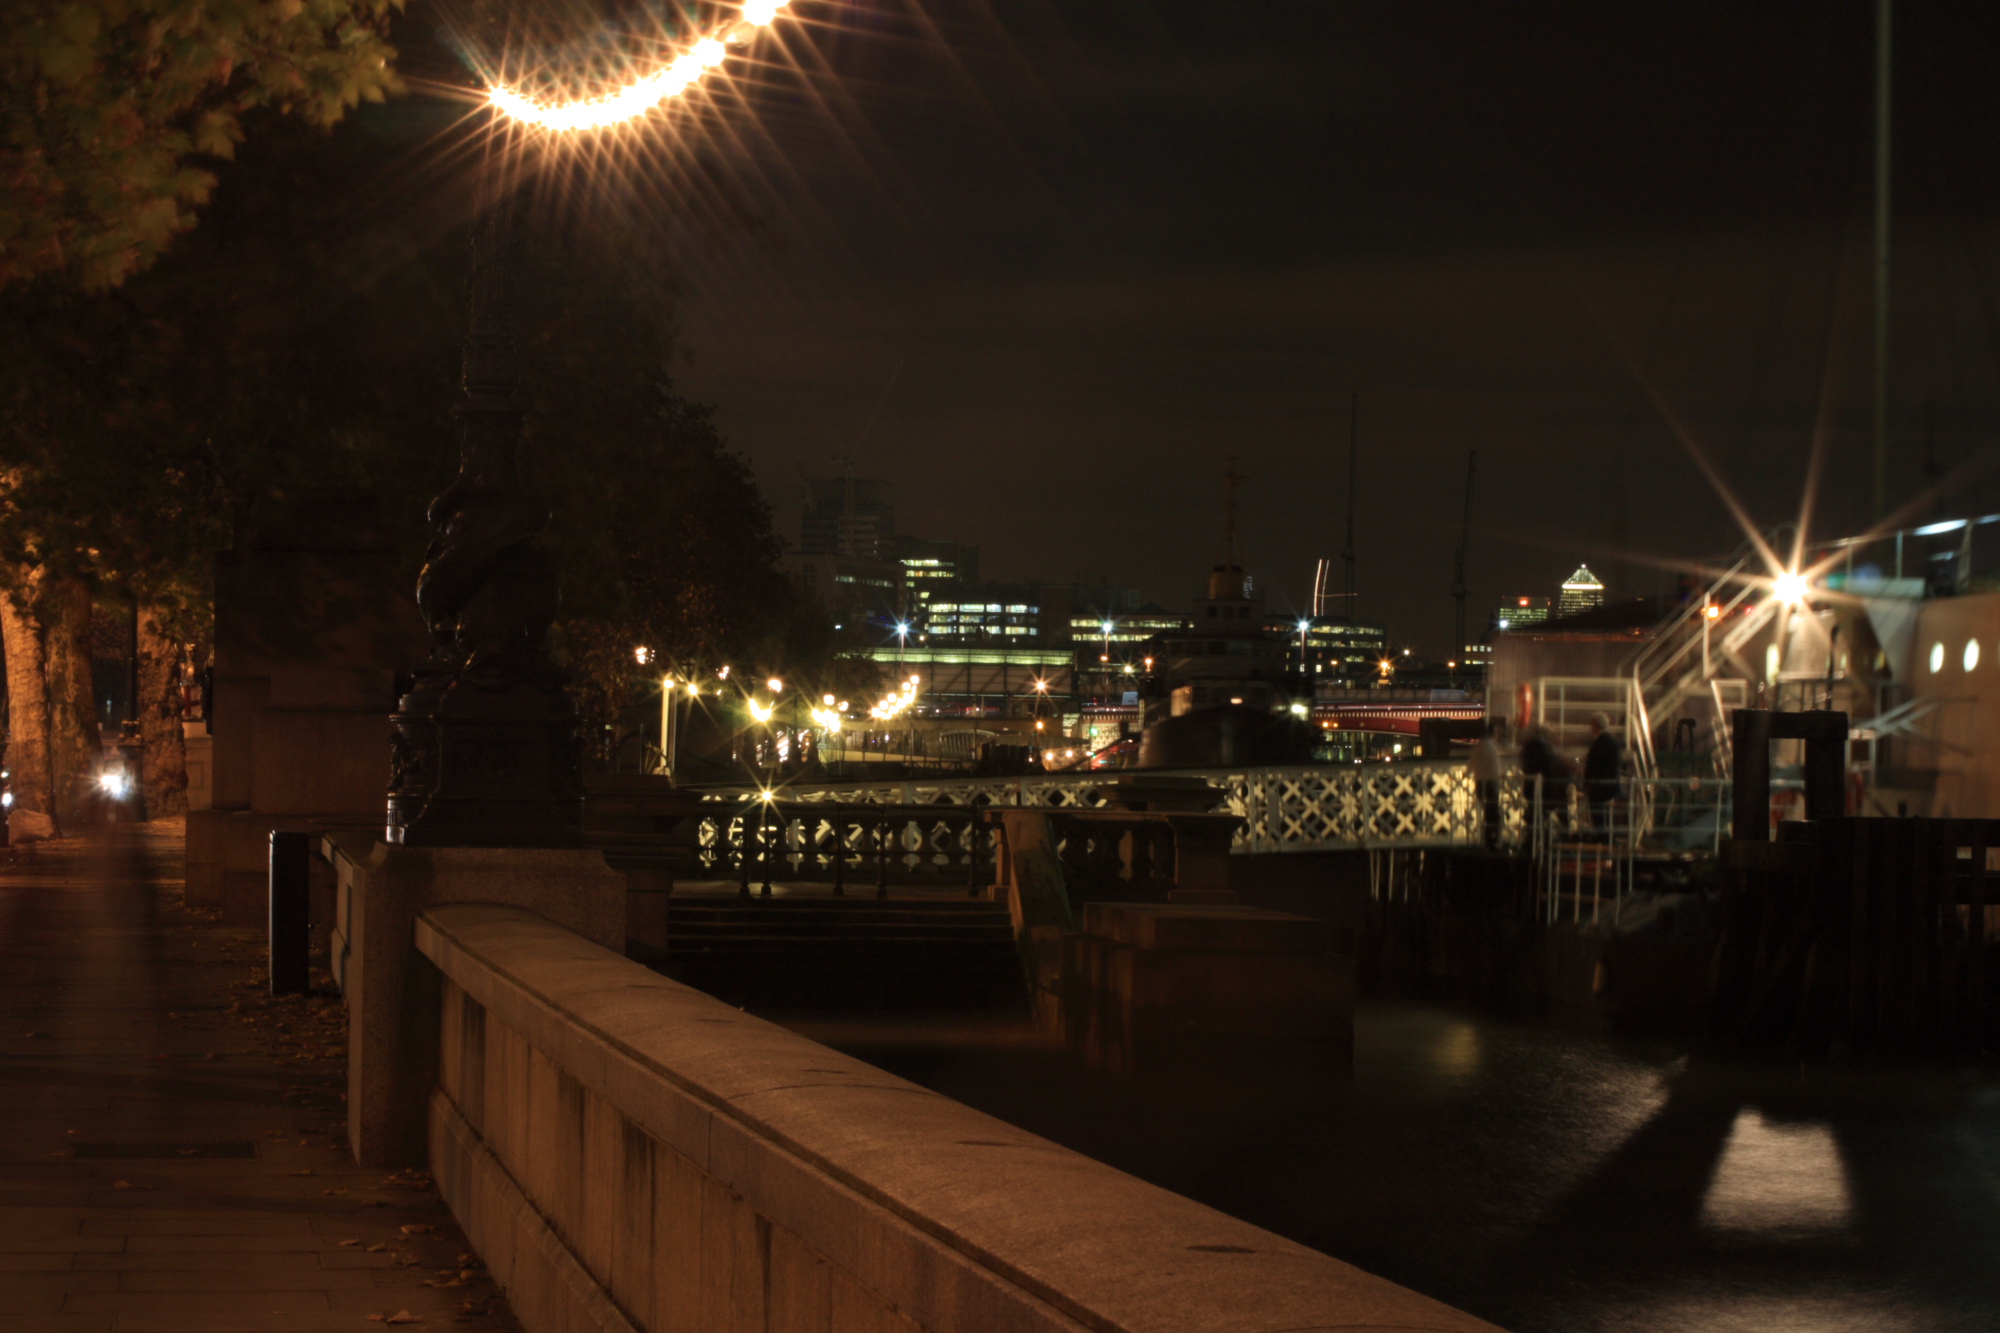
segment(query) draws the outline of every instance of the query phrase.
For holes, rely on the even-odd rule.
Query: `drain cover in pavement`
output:
[[[253,1158],[257,1155],[254,1142],[164,1143],[79,1143],[71,1144],[73,1158],[108,1160],[203,1158]]]

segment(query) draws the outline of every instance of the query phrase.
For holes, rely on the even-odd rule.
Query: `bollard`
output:
[[[309,894],[311,834],[303,832],[273,831],[270,835],[269,876],[268,957],[270,988],[272,994],[303,994],[309,990],[309,963],[310,943]]]

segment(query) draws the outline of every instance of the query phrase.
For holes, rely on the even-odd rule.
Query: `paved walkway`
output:
[[[261,932],[226,928],[181,904],[182,826],[167,821],[34,847],[0,866],[0,1328],[0,1333],[369,1329],[391,1324],[507,1330],[516,1326],[424,1177],[356,1168],[342,1140],[345,1014],[336,1000],[269,997],[261,970]]]

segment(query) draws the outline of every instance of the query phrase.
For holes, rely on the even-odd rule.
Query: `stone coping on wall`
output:
[[[1119,1333],[1311,1333],[1315,1330],[1495,1333],[1486,1322],[1066,1149],[680,985],[520,908],[454,903],[427,909],[417,920],[417,946],[455,983],[563,1071],[755,1208],[861,1278],[926,1329],[1080,1327]],[[899,1260],[898,1245],[928,1252]]]

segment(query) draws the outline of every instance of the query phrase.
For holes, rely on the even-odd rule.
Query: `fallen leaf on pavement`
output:
[[[406,1235],[414,1235],[434,1232],[437,1228],[430,1224],[405,1224],[400,1227],[401,1232]]]
[[[411,1314],[409,1310],[405,1309],[399,1311],[394,1314],[372,1313],[367,1316],[368,1321],[380,1322],[393,1325],[398,1324],[421,1324],[423,1320]]]
[[[366,1247],[367,1252],[380,1252],[387,1249],[387,1242],[377,1242]]]

